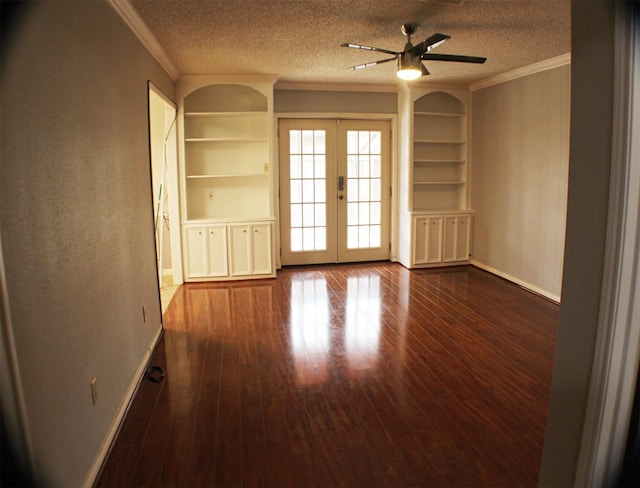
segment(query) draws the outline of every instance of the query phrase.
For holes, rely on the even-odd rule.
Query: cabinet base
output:
[[[445,262],[431,263],[415,264],[408,266],[403,263],[400,263],[408,269],[421,269],[436,268],[451,267],[469,265],[472,263],[469,261],[456,261],[454,262]]]
[[[274,279],[277,277],[275,273],[267,275],[247,275],[235,276],[213,277],[203,277],[189,278],[185,279],[185,283],[215,282],[243,281],[252,280],[269,280]]]

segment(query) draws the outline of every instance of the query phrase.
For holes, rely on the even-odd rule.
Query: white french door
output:
[[[384,260],[389,258],[390,170],[390,123],[385,121],[309,119],[281,119],[279,123],[281,254],[282,265],[307,264]]]

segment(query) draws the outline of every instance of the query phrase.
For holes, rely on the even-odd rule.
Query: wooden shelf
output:
[[[414,159],[414,163],[421,164],[462,164],[466,162],[465,160],[461,159],[454,160],[448,159]]]
[[[474,211],[469,209],[450,208],[442,207],[443,208],[423,209],[417,208],[412,211],[411,214],[412,217],[426,216],[455,215],[473,215]]]
[[[203,117],[222,117],[247,116],[265,116],[266,118],[266,113],[261,111],[234,111],[232,112],[187,112],[183,115],[188,118]]]
[[[186,138],[184,142],[191,143],[207,143],[205,142],[214,143],[263,143],[268,142],[268,138]]]
[[[444,144],[459,145],[464,144],[467,142],[458,140],[454,141],[450,140],[431,140],[419,139],[415,139],[414,142],[416,144]]]
[[[413,115],[422,116],[436,117],[457,118],[464,117],[465,115],[466,114],[460,113],[456,113],[436,112],[432,112],[416,111]]]
[[[416,185],[463,185],[466,183],[465,182],[461,180],[445,181],[442,180],[438,181],[416,181],[414,180],[413,184]]]
[[[213,175],[215,174],[203,175],[187,175],[186,179],[204,179],[227,178],[236,178],[259,177],[264,177],[270,175],[267,173],[239,173],[235,174],[219,174]]]

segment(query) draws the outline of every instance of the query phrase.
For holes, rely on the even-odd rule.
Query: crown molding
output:
[[[397,93],[398,89],[398,85],[394,84],[360,84],[338,83],[311,83],[285,82],[279,81],[275,84],[274,89],[279,90],[321,91],[363,92],[392,93]]]
[[[272,74],[184,74],[179,76],[179,82],[204,83],[210,82],[213,83],[227,83],[250,82],[254,82],[259,83],[264,82],[273,85],[278,80],[279,76]]]
[[[129,0],[106,0],[109,5],[114,9],[149,52],[158,62],[174,81],[178,81],[179,73],[162,47],[155,36],[152,33],[132,5]]]
[[[564,54],[536,63],[490,77],[468,85],[471,92],[475,91],[499,84],[503,83],[534,74],[566,65],[571,63],[571,53]]]

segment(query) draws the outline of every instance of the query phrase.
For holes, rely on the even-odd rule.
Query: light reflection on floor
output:
[[[345,328],[345,342],[348,355],[348,362],[353,369],[363,369],[375,367],[378,357],[378,350],[381,325],[380,300],[380,277],[373,275],[360,276],[348,278],[347,289],[346,317]]]
[[[380,277],[375,275],[348,277],[346,304],[331,304],[327,289],[327,284],[325,278],[307,278],[295,279],[291,282],[290,339],[296,374],[296,381],[301,384],[323,383],[329,379],[329,363],[332,356],[337,357],[341,355],[345,357],[345,365],[353,372],[374,368],[378,360],[378,351],[381,328]]]
[[[291,301],[290,334],[291,347],[294,357],[297,382],[305,384],[320,381],[325,381],[328,375],[327,368],[327,362],[330,345],[329,301],[327,292],[326,279],[309,279],[293,280],[291,284]]]
[[[180,285],[173,284],[173,276],[171,272],[165,270],[163,274],[163,281],[160,290],[160,295],[162,311],[163,315],[167,309],[175,293]]]

